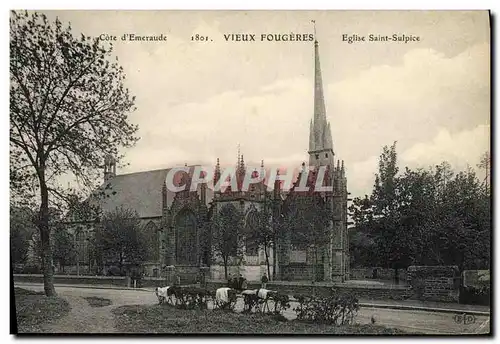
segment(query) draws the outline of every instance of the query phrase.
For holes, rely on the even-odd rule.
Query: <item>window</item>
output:
[[[219,212],[215,215],[216,217],[215,222],[217,226],[214,235],[215,244],[218,247],[230,256],[236,256],[238,252],[238,228],[241,227],[241,217],[240,213],[233,204],[228,204],[223,206]]]
[[[150,221],[145,227],[144,231],[148,242],[148,251],[147,260],[151,261],[155,261],[159,259],[159,244],[158,229],[154,222]]]
[[[197,232],[195,215],[190,210],[182,210],[176,217],[175,223],[176,237],[176,262],[180,265],[193,265],[197,264],[197,249],[196,245],[197,243],[196,236]]]
[[[78,255],[78,259],[79,263],[86,264],[88,263],[89,259],[89,241],[87,237],[89,233],[87,233],[82,230],[78,230],[76,234],[76,248]]]
[[[325,153],[325,157],[328,158],[328,153]]]
[[[318,160],[319,158],[319,154],[315,154],[316,159]]]
[[[256,237],[255,239],[255,234],[257,230],[258,222],[258,217],[256,211],[251,211],[247,216],[245,227],[246,238],[245,241],[245,247],[246,255],[253,256],[258,256],[258,243]]]

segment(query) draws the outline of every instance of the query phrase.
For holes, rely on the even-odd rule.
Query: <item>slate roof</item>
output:
[[[162,215],[162,189],[168,173],[171,169],[161,169],[155,170],[117,175],[111,178],[108,183],[104,184],[106,197],[100,197],[100,202],[103,212],[111,211],[120,206],[130,209],[135,210],[141,218],[154,217],[158,217]],[[175,193],[167,189],[167,206],[170,207],[174,199]],[[207,207],[213,196],[213,192],[207,187]],[[192,172],[194,166],[190,166]],[[198,185],[199,192],[201,185]]]

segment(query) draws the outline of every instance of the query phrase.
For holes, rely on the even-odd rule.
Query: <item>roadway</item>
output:
[[[454,314],[430,311],[418,310],[406,310],[386,308],[362,307],[359,311],[355,322],[362,324],[367,324],[371,323],[372,316],[375,320],[375,324],[400,329],[411,333],[439,335],[446,334],[487,334],[490,330],[490,317],[485,315],[476,315],[474,324],[455,323]],[[87,297],[92,296],[110,299],[115,307],[123,305],[146,304],[156,304],[158,301],[153,291],[126,289],[119,290],[106,288],[86,288],[67,286],[56,286],[56,290],[59,296],[71,299],[79,297]],[[36,291],[43,291],[43,284],[21,283],[15,283],[16,286]],[[292,309],[298,305],[293,301],[290,308],[284,314],[288,319],[292,319],[296,318],[295,313]],[[236,307],[236,311],[241,311],[243,308],[243,301],[239,297]]]

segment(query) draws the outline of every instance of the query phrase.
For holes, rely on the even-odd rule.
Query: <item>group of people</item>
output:
[[[228,278],[228,282],[227,286],[234,289],[239,290],[239,291],[247,289],[247,280],[240,273],[239,277],[234,276],[232,278],[230,274]],[[268,278],[266,274],[264,274],[261,279],[261,288],[265,289],[268,281]]]

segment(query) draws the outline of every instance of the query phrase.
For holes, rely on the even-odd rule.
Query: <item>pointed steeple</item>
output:
[[[314,132],[313,119],[311,119],[310,124],[310,128],[309,145],[309,150],[312,151],[315,149]]]
[[[331,132],[330,123],[328,122],[326,131],[324,133],[324,148],[327,149],[333,149],[332,135]]]
[[[238,157],[237,159],[237,163],[236,167],[238,168],[240,165],[240,144],[238,144],[238,149],[237,153]]]
[[[240,155],[240,151],[238,147],[238,163],[236,169],[236,181],[238,186],[238,190],[241,190],[243,183],[246,171],[245,167],[243,154]]]
[[[261,177],[261,182],[264,183],[265,181],[266,173],[264,167],[264,160],[261,160],[261,164],[260,168],[261,167],[259,175],[260,179]]]
[[[214,186],[219,182],[221,175],[220,167],[219,158],[217,158],[217,161],[214,174]]]
[[[319,130],[319,126],[324,127],[326,124],[326,111],[324,97],[322,78],[321,72],[319,52],[319,45],[316,39],[314,43],[315,51],[315,77],[314,100],[314,126]],[[318,140],[322,136],[316,136]],[[316,131],[318,135],[321,133]]]
[[[319,53],[319,45],[316,39],[316,31],[314,26],[315,37],[314,46],[314,108],[313,119],[310,126],[309,149],[309,165],[316,166],[330,166],[334,167],[334,159],[333,144],[330,125],[327,120],[323,86]]]

